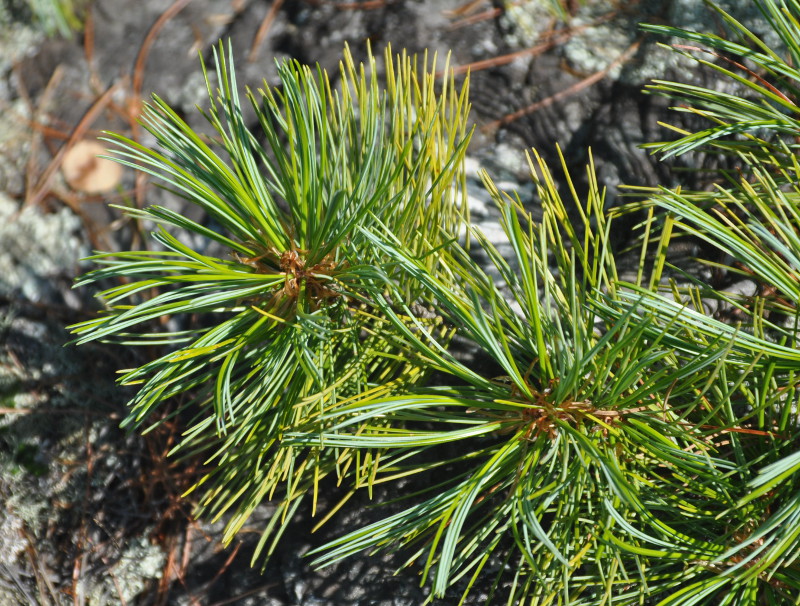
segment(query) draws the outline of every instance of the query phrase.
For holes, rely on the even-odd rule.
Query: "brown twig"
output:
[[[373,10],[384,7],[392,3],[394,0],[364,0],[361,2],[330,2],[331,5],[340,10]]]
[[[168,550],[167,560],[164,566],[153,601],[154,606],[166,606],[169,595],[170,584],[177,575],[177,569],[176,565],[178,544],[175,535],[169,535],[168,540],[169,545]]]
[[[175,0],[171,6],[162,13],[149,29],[139,49],[134,65],[134,69],[132,83],[133,94],[137,99],[141,99],[145,65],[151,49],[158,34],[165,24],[179,13],[184,8],[188,5],[191,0]]]
[[[454,9],[444,11],[443,13],[449,18],[457,17],[465,15],[469,15],[474,13],[487,3],[487,0],[468,0],[468,1]]]
[[[508,64],[520,57],[540,54],[552,48],[561,42],[561,39],[554,39],[554,40],[546,42],[508,54],[496,56],[491,58],[470,63],[454,66],[451,71],[455,75],[459,75],[468,72],[472,73],[483,70]],[[437,78],[443,76],[443,71],[441,70],[436,73]]]
[[[89,80],[91,88],[96,92],[102,89],[101,80],[95,66],[95,36],[94,21],[92,11],[88,11],[84,23],[84,55],[89,71],[90,76]]]
[[[206,590],[207,589],[214,585],[218,581],[233,562],[241,547],[243,543],[237,543],[235,547],[231,551],[231,552],[226,560],[216,573],[214,577],[210,580],[206,586]]]
[[[493,19],[501,15],[510,7],[519,6],[528,0],[516,0],[515,2],[507,3],[504,8],[494,8],[488,9],[476,14],[471,14],[486,2],[484,0],[476,0],[451,11],[445,11],[445,16],[452,18],[467,15],[462,18],[452,22],[448,28],[450,30],[459,29],[463,27],[473,25],[480,22]]]
[[[456,66],[452,68],[454,74],[458,75],[468,71],[473,72],[510,63],[519,57],[540,54],[558,45],[569,41],[575,34],[609,20],[617,16],[618,10],[609,12],[586,24],[574,27],[570,27],[555,31],[551,31],[540,37],[541,43],[525,49],[479,61],[463,65]],[[436,77],[440,77],[442,73],[438,72]]]
[[[641,38],[628,47],[620,56],[605,68],[563,90],[517,111],[507,115],[500,119],[491,122],[481,127],[484,132],[491,131],[497,128],[508,124],[526,115],[533,113],[575,94],[605,78],[611,70],[628,60],[635,52],[641,44]]]
[[[83,137],[97,118],[101,111],[105,109],[111,97],[118,90],[118,85],[112,85],[94,102],[71,132],[67,141],[57,152],[35,186],[28,190],[23,208],[29,205],[39,205],[50,192],[50,183],[55,174],[60,167],[64,154],[74,143]]]
[[[108,573],[111,578],[117,592],[118,597],[120,601],[121,606],[127,606],[127,601],[125,600],[122,588],[117,577],[110,569]]]
[[[32,121],[41,122],[53,95],[63,78],[64,71],[62,66],[58,66],[53,72],[39,100],[38,106],[34,108],[33,104],[22,77],[18,74],[17,80],[18,84],[17,89],[21,96],[26,102]],[[25,189],[26,193],[32,190],[38,167],[37,161],[41,140],[40,134],[32,129],[29,145],[28,156],[25,169]]]
[[[753,71],[741,63],[712,51],[704,48],[689,45],[675,44],[673,48],[681,50],[701,52],[709,54],[734,66],[740,69],[755,79],[774,94],[793,106],[797,105],[792,101],[786,95]]]
[[[186,576],[191,560],[191,553],[193,541],[192,536],[194,525],[191,521],[186,526],[184,537],[180,566],[175,569],[175,576],[186,591],[186,596],[190,603],[190,606],[202,606],[202,601],[193,595],[186,582]]]
[[[551,39],[534,46],[524,49],[503,55],[496,56],[491,58],[466,64],[455,66],[452,69],[453,74],[457,75],[468,72],[475,72],[494,67],[505,65],[520,57],[531,55],[538,55],[564,42],[568,41],[573,34],[581,28],[576,28],[554,35]],[[441,77],[442,71],[436,73],[436,77]]]
[[[188,5],[191,0],[175,0],[172,5],[162,13],[149,29],[140,47],[134,64],[132,82],[133,105],[128,113],[128,118],[130,125],[133,140],[138,141],[140,130],[138,120],[141,111],[143,82],[146,62],[157,35],[167,22],[173,18]],[[146,176],[144,172],[138,171],[135,177],[135,199],[138,207],[144,206],[144,190],[146,182]]]
[[[34,574],[39,594],[39,605],[44,606],[49,603],[45,596],[49,594],[55,604],[58,600],[58,595],[50,580],[50,576],[47,571],[43,569],[42,561],[35,546],[33,538],[26,528],[20,530],[25,540],[25,551]]]
[[[262,21],[254,37],[248,56],[248,62],[250,63],[254,62],[257,57],[260,48],[284,1],[285,0],[274,0],[265,17]]]

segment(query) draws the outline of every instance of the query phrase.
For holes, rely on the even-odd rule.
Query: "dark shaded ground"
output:
[[[453,51],[452,65],[464,65],[525,51],[507,64],[474,71],[471,88],[477,130],[469,162],[487,168],[494,178],[530,197],[522,149],[533,145],[553,159],[553,142],[559,143],[579,175],[591,145],[611,202],[618,183],[669,184],[672,173],[636,148],[640,143],[660,139],[656,121],[663,116],[665,103],[639,93],[647,74],[677,68],[635,32],[635,21],[670,19],[680,2],[590,2],[572,30],[537,11],[534,31],[495,3],[458,0],[335,1],[190,0],[94,0],[85,34],[71,40],[42,40],[1,75],[5,121],[28,120],[22,140],[3,138],[3,189],[10,200],[48,224],[39,252],[18,251],[7,237],[0,248],[16,269],[31,264],[26,283],[7,278],[0,293],[0,402],[4,415],[0,430],[0,494],[6,514],[0,527],[0,549],[10,555],[0,566],[0,604],[119,604],[420,605],[426,597],[414,567],[392,577],[403,557],[360,557],[320,572],[311,571],[302,556],[311,547],[372,519],[367,500],[350,507],[318,535],[309,535],[309,511],[301,511],[264,575],[248,566],[254,543],[271,511],[267,504],[231,549],[220,546],[221,525],[190,521],[191,499],[178,498],[197,475],[196,463],[167,461],[164,457],[180,428],[170,423],[148,437],[128,436],[117,427],[128,395],[113,385],[114,371],[142,362],[148,354],[94,346],[62,349],[68,336],[62,326],[86,318],[96,307],[91,291],[69,291],[79,252],[138,246],[140,236],[109,204],[163,203],[193,213],[143,179],[126,173],[121,194],[98,196],[70,190],[58,173],[61,149],[108,128],[151,142],[136,124],[141,99],[156,91],[198,130],[206,127],[194,107],[206,98],[197,53],[210,62],[212,45],[220,38],[232,40],[240,83],[257,86],[275,81],[274,58],[293,57],[335,71],[345,40],[363,57],[368,39],[376,50],[391,42],[395,49]],[[567,44],[595,27],[596,43],[631,53],[609,77]],[[493,219],[473,175],[474,217],[491,233]],[[63,251],[50,245],[61,237],[73,243]],[[254,43],[261,27],[267,27],[263,43]],[[54,269],[43,261],[51,257],[62,262]],[[458,603],[457,591],[441,604]],[[476,590],[469,604],[486,598]],[[17,213],[4,215],[6,221],[18,221]],[[616,24],[604,33],[598,28],[605,23]]]

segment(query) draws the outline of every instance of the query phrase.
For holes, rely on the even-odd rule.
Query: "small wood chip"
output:
[[[115,162],[96,156],[106,153],[104,146],[97,141],[82,140],[73,145],[65,154],[63,158],[61,169],[65,179],[71,188],[77,191],[93,194],[105,192],[114,188],[120,183],[122,176],[122,166]]]

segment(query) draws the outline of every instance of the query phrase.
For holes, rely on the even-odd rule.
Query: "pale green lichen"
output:
[[[31,115],[28,107],[24,99],[6,100],[9,95],[3,94],[2,89],[7,80],[0,79],[0,106],[3,110],[0,114],[0,191],[20,196],[25,190],[25,174],[31,146],[31,131],[28,125]]]
[[[644,36],[638,26],[639,22],[656,22],[691,31],[718,31],[723,23],[719,15],[705,4],[696,0],[648,0],[640,3],[635,11],[619,10],[616,18],[595,25],[601,16],[608,13],[608,6],[596,2],[586,5],[575,18],[572,26],[588,26],[572,37],[564,48],[565,55],[577,70],[592,73],[610,68],[609,76],[631,85],[640,86],[675,69],[686,70],[693,69],[695,65],[690,59],[657,46],[655,42],[674,43],[679,41]],[[772,49],[781,49],[780,41],[769,27],[755,4],[750,0],[719,0],[718,5],[725,11],[736,16],[743,25],[758,35],[764,36]],[[614,65],[630,47],[637,44],[642,44],[633,57]]]
[[[45,37],[44,33],[32,27],[17,23],[11,27],[7,25],[4,27],[0,27],[0,74],[7,72],[14,64],[31,55],[37,50],[40,44]]]
[[[54,296],[56,287],[51,280],[60,276],[70,277],[76,273],[79,260],[89,254],[88,246],[78,234],[83,224],[68,208],[62,207],[53,213],[45,214],[35,207],[20,208],[18,204],[0,193],[0,242],[4,243],[0,249],[0,295],[11,296],[20,296],[31,301],[44,301]]]
[[[544,0],[530,0],[526,2],[506,2],[503,13],[500,18],[502,24],[506,30],[505,40],[512,46],[522,48],[532,46],[538,43],[541,35],[553,24],[553,14]]]
[[[86,588],[87,602],[88,606],[109,606],[121,603],[129,603],[146,589],[149,582],[160,579],[166,559],[166,555],[160,547],[153,545],[144,537],[137,537],[123,552],[119,560],[104,573],[100,578],[85,579],[97,581],[92,587]]]
[[[718,31],[722,24],[720,16],[703,2],[696,0],[643,0],[635,4],[611,3],[606,0],[586,0],[567,23],[572,30],[568,41],[562,46],[564,55],[574,70],[587,75],[608,70],[608,77],[639,87],[654,78],[661,77],[671,69],[690,69],[694,64],[689,59],[658,47],[655,42],[675,42],[645,37],[639,27],[640,22],[655,22],[693,31]],[[529,0],[521,3],[508,3],[503,18],[509,26],[508,42],[517,47],[529,47],[539,42],[541,34],[553,25],[553,16],[547,12],[547,0]],[[733,15],[747,28],[760,37],[772,48],[780,51],[783,45],[752,0],[718,0],[717,4],[725,11]],[[634,52],[623,61],[619,60],[629,49]]]
[[[13,511],[6,509],[0,513],[0,551],[7,563],[15,562],[24,552],[28,544],[23,534],[24,522],[21,517],[17,516]]]

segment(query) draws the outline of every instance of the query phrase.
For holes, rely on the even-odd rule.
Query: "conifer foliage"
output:
[[[211,139],[196,133],[157,96],[145,111],[144,124],[159,144],[156,150],[110,134],[117,160],[153,175],[209,217],[203,224],[159,205],[126,212],[156,226],[151,250],[96,254],[97,267],[78,284],[102,284],[103,314],[72,327],[78,343],[96,340],[150,346],[159,354],[139,368],[124,371],[120,383],[138,386],[125,426],[146,432],[166,401],[189,423],[175,454],[202,457],[210,470],[200,483],[202,513],[228,519],[227,538],[232,539],[258,505],[271,498],[278,508],[253,559],[269,555],[291,515],[307,496],[315,508],[321,481],[336,477],[344,497],[385,484],[397,496],[381,519],[362,528],[351,528],[313,553],[315,565],[327,565],[360,551],[403,549],[406,564],[419,567],[432,598],[463,599],[478,590],[489,592],[488,603],[590,605],[606,604],[719,605],[800,604],[800,423],[798,416],[800,261],[800,109],[800,4],[794,0],[755,0],[782,47],[772,48],[713,3],[708,3],[728,29],[725,36],[644,24],[646,32],[682,42],[672,48],[743,89],[735,96],[680,82],[656,81],[648,91],[669,96],[709,124],[652,147],[666,156],[709,151],[732,158],[739,172],[720,172],[708,192],[658,187],[636,191],[640,201],[608,212],[592,165],[587,168],[588,191],[579,193],[563,164],[555,174],[534,151],[528,158],[543,218],[535,222],[513,192],[502,192],[484,175],[513,255],[505,257],[468,219],[462,161],[469,138],[467,91],[448,76],[437,82],[427,61],[385,53],[383,85],[374,58],[358,67],[346,50],[338,89],[324,72],[290,62],[279,64],[280,86],[246,93],[258,125],[245,124],[231,54],[220,47],[209,83]],[[744,297],[670,265],[666,252],[678,238],[698,238],[721,254],[709,260],[719,274],[756,283],[756,295]],[[639,211],[635,271],[621,278],[611,232],[619,214]],[[453,334],[480,354],[466,359],[449,352]],[[492,267],[477,264],[468,245],[479,246]],[[202,251],[188,245],[188,233],[209,244]]]

